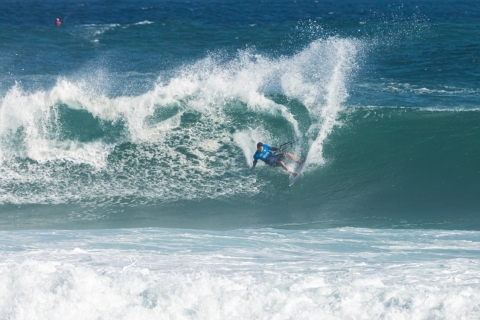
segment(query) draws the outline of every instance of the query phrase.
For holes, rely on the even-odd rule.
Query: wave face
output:
[[[313,172],[324,164],[323,143],[334,127],[348,95],[346,88],[347,80],[356,67],[356,57],[361,43],[355,40],[338,38],[328,38],[314,41],[297,54],[272,59],[250,51],[241,51],[232,59],[226,60],[214,55],[183,67],[170,79],[158,78],[152,89],[139,95],[113,97],[99,92],[88,83],[59,79],[52,89],[27,92],[18,83],[6,93],[2,101],[0,119],[1,154],[3,175],[1,203],[18,205],[33,204],[51,205],[68,204],[95,207],[139,206],[144,205],[154,206],[189,201],[216,199],[227,201],[236,197],[250,198],[260,195],[280,176],[271,172],[264,178],[259,178],[249,169],[256,142],[262,140],[273,144],[292,139],[298,140],[294,152],[308,157],[308,171]]]

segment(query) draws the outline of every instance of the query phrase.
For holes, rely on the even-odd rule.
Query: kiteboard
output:
[[[306,163],[306,159],[304,159],[302,163],[296,168],[296,171],[297,175],[295,176],[294,177],[291,173],[289,176],[289,186],[292,186],[295,182],[300,176],[303,169]]]

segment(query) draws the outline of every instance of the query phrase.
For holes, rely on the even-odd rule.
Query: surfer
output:
[[[257,165],[258,160],[262,160],[268,165],[275,167],[281,166],[285,170],[295,176],[298,174],[296,172],[290,171],[283,161],[285,158],[289,158],[299,164],[303,163],[305,160],[299,160],[292,154],[288,152],[275,154],[274,152],[280,150],[280,148],[270,147],[269,145],[258,142],[257,146],[257,150],[253,157],[254,159],[252,169]]]
[[[59,18],[56,18],[55,25],[56,27],[57,25],[57,27],[61,25],[61,22]]]

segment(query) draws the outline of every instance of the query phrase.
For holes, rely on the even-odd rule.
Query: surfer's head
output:
[[[257,151],[261,152],[263,148],[263,143],[262,142],[258,142],[257,145]]]

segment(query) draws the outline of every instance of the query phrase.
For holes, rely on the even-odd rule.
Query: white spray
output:
[[[310,113],[312,117],[313,123],[308,133],[311,140],[312,140],[308,154],[308,159],[307,164],[317,166],[323,164],[324,160],[322,154],[324,142],[334,127],[339,124],[337,120],[338,115],[343,108],[342,104],[348,96],[347,85],[347,81],[352,69],[356,66],[355,61],[357,50],[354,42],[343,39],[333,39],[329,41],[333,51],[334,63],[330,65],[331,69],[330,77],[325,88],[325,93],[324,103],[320,103],[316,102]]]

